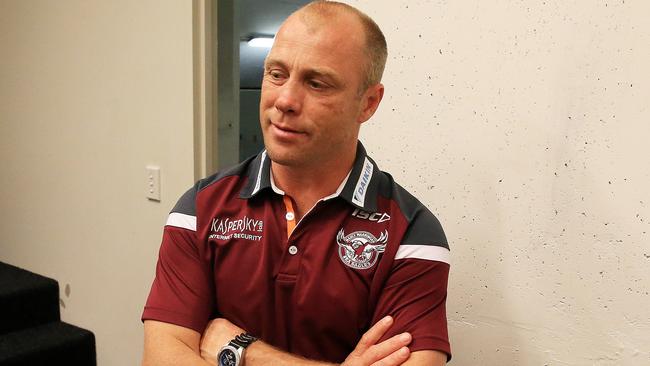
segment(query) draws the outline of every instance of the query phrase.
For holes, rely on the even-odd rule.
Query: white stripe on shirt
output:
[[[172,212],[168,217],[166,225],[173,226],[181,228],[184,228],[189,230],[196,231],[196,216],[193,216],[175,212]]]
[[[421,259],[444,262],[445,263],[450,264],[450,253],[449,249],[440,246],[424,245],[400,245],[395,257],[395,259],[401,259],[412,258]]]

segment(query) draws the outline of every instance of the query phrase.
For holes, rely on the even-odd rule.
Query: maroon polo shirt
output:
[[[230,169],[202,180],[182,196],[171,212],[164,230],[155,277],[142,318],[171,323],[203,332],[210,318],[223,317],[273,346],[311,359],[342,362],[353,349],[365,331],[384,316],[392,315],[396,321],[383,339],[408,330],[412,335],[411,351],[438,350],[450,355],[445,306],[449,268],[449,248],[439,221],[416,199],[394,181],[390,175],[379,170],[359,141],[354,167],[337,193],[320,201],[296,224],[291,201],[272,184],[269,159],[265,152]]]

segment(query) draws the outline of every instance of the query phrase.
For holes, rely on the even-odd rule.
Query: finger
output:
[[[366,350],[362,356],[363,359],[369,364],[376,362],[383,359],[400,350],[410,343],[412,339],[411,335],[408,333],[401,333],[373,346]]]
[[[376,344],[379,340],[385,333],[389,329],[393,322],[393,318],[390,316],[386,316],[376,323],[367,331],[363,335],[352,353],[363,353],[367,349]]]
[[[401,347],[396,351],[392,353],[386,357],[372,364],[371,366],[395,366],[400,365],[408,359],[410,355],[410,350],[406,347]]]

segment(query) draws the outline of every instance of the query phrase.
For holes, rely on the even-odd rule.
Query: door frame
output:
[[[239,12],[237,0],[193,0],[193,63],[194,175],[195,181],[227,166],[235,164],[239,161],[239,38],[238,16]]]

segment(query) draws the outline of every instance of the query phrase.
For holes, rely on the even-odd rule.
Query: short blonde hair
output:
[[[365,74],[365,79],[361,87],[363,92],[372,85],[380,83],[382,78],[387,58],[387,44],[384,36],[380,28],[369,16],[357,9],[347,4],[334,1],[318,0],[310,3],[297,10],[296,13],[301,12],[311,15],[316,15],[320,18],[331,17],[335,16],[342,12],[354,15],[360,21],[365,33],[365,52],[368,61],[366,67]]]

